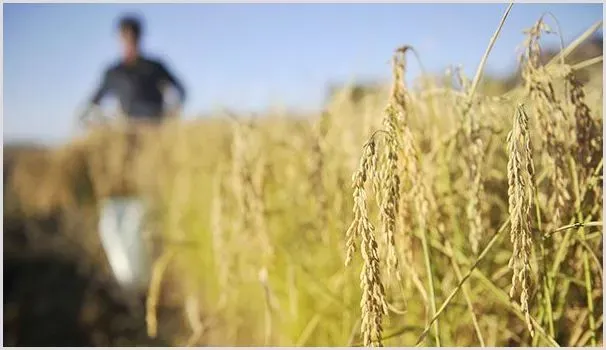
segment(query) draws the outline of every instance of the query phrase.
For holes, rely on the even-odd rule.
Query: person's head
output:
[[[136,17],[137,16],[129,15],[121,18],[119,22],[119,30],[120,38],[122,46],[124,58],[127,60],[131,60],[137,57],[139,53],[139,45],[142,33],[142,25],[141,20]]]

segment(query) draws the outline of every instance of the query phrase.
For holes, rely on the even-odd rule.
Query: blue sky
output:
[[[469,75],[473,74],[507,4],[401,4],[4,4],[4,140],[34,140],[42,142],[63,142],[70,137],[76,112],[88,99],[95,88],[106,65],[116,60],[119,50],[115,28],[116,17],[126,12],[141,13],[146,20],[145,51],[165,60],[170,68],[181,78],[188,89],[187,113],[191,115],[224,106],[239,110],[259,111],[277,104],[290,108],[317,109],[324,100],[327,83],[335,81],[387,79],[390,73],[389,60],[394,48],[407,43],[416,47],[426,68],[432,71],[440,71],[452,64],[462,64]],[[488,73],[505,73],[515,68],[515,52],[523,39],[522,30],[533,24],[543,12],[550,11],[557,17],[562,27],[565,42],[569,42],[602,16],[602,6],[598,4],[515,4],[487,64]],[[418,67],[411,61],[409,72],[411,76],[418,74]],[[545,44],[557,44],[558,38],[546,39]]]

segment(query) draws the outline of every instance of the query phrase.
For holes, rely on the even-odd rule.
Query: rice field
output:
[[[424,76],[408,87],[405,82],[407,64],[417,58],[412,47],[393,48],[391,84],[354,98],[354,87],[338,91],[320,114],[297,119],[278,112],[252,117],[222,113],[204,120],[167,122],[163,127],[112,125],[93,128],[85,136],[42,156],[44,161],[19,162],[9,185],[19,196],[21,212],[32,213],[92,208],[107,195],[137,194],[148,202],[148,237],[156,258],[146,304],[145,330],[150,338],[171,326],[156,315],[157,306],[169,297],[179,308],[184,322],[171,345],[300,346],[603,346],[602,195],[603,143],[602,74],[592,70],[591,80],[580,82],[578,74],[601,62],[601,58],[572,64],[567,61],[571,52],[603,25],[598,22],[546,64],[540,61],[540,39],[547,29],[543,17],[519,41],[525,47],[520,57],[521,82],[505,93],[491,94],[480,84],[482,67],[470,78],[455,67],[437,77]],[[94,228],[85,233],[95,238]],[[44,163],[44,171],[33,172]]]

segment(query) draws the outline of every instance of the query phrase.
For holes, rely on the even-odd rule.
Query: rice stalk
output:
[[[546,154],[545,160],[551,173],[550,184],[553,191],[551,209],[553,218],[552,227],[559,226],[570,199],[568,188],[569,183],[565,176],[566,166],[565,158],[567,153],[566,145],[567,135],[563,128],[567,122],[565,114],[560,102],[556,95],[552,80],[554,72],[539,64],[539,58],[541,52],[539,42],[542,33],[551,31],[542,19],[527,31],[527,38],[525,44],[525,52],[521,59],[523,63],[522,76],[525,82],[526,93],[529,99],[533,101],[532,110],[540,125],[539,131]]]
[[[157,309],[161,288],[162,278],[168,267],[169,262],[174,258],[176,251],[171,249],[165,252],[153,265],[149,290],[147,298],[146,307],[147,313],[146,317],[147,331],[149,337],[154,338],[157,336],[158,323],[157,320]]]
[[[353,174],[354,202],[354,218],[347,232],[347,256],[345,264],[349,265],[356,249],[355,239],[361,239],[360,248],[363,260],[362,270],[360,274],[360,286],[362,290],[362,297],[361,304],[362,312],[361,331],[365,346],[382,346],[382,317],[388,313],[384,297],[384,289],[382,284],[379,263],[378,247],[374,233],[374,227],[369,219],[366,204],[366,196],[364,186],[368,175],[371,171],[370,164],[371,159],[376,156],[375,142],[372,138],[365,146],[359,169]]]
[[[516,290],[520,289],[520,302],[521,310],[525,315],[527,325],[531,335],[535,335],[530,321],[529,300],[529,291],[531,275],[530,258],[533,241],[531,234],[530,211],[532,206],[534,190],[533,186],[534,166],[532,156],[532,151],[528,126],[528,117],[520,104],[517,109],[514,117],[512,129],[507,139],[509,157],[508,168],[508,178],[509,212],[511,220],[511,241],[513,245],[513,252],[508,266],[513,270],[512,285],[509,296],[513,298]]]

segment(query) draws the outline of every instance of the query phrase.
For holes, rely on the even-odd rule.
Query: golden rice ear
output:
[[[557,96],[554,87],[554,81],[560,74],[557,69],[540,65],[540,57],[541,53],[539,43],[541,36],[545,30],[545,25],[542,18],[527,32],[527,38],[525,42],[525,52],[521,59],[523,63],[522,70],[522,75],[527,96],[532,102],[532,114],[535,115],[540,126],[538,133],[543,147],[546,151],[543,157],[545,162],[550,170],[550,185],[552,189],[549,208],[553,218],[550,225],[554,228],[560,225],[569,208],[570,194],[568,189],[569,181],[565,174],[568,169],[566,159],[568,152],[567,144],[569,137],[566,131],[566,116],[562,102]],[[567,66],[560,66],[562,70]]]
[[[509,160],[507,168],[508,178],[509,211],[511,224],[511,241],[513,245],[513,252],[509,262],[509,267],[513,270],[512,285],[510,292],[510,297],[514,297],[516,289],[520,289],[520,303],[523,314],[524,313],[529,331],[534,334],[533,326],[530,321],[529,300],[529,290],[531,279],[530,260],[533,242],[531,230],[530,213],[534,194],[532,169],[534,168],[530,144],[530,137],[528,127],[528,117],[524,111],[523,106],[519,105],[516,110],[513,121],[513,126],[508,138],[508,146]]]
[[[407,114],[407,94],[403,83],[405,66],[404,53],[412,48],[404,47],[396,50],[393,60],[393,83],[388,104],[384,110],[383,129],[376,131],[365,145],[358,169],[353,175],[354,189],[354,218],[347,232],[347,249],[346,266],[350,263],[356,247],[355,242],[357,236],[361,238],[361,249],[364,262],[360,276],[363,295],[361,303],[362,311],[361,332],[366,346],[382,344],[382,316],[388,314],[383,285],[381,277],[378,246],[374,233],[374,227],[369,220],[366,205],[366,196],[364,188],[367,180],[371,182],[377,199],[380,225],[387,249],[387,258],[388,274],[400,280],[399,265],[395,236],[397,217],[400,213],[401,184],[399,163],[403,163],[403,170],[412,191],[419,223],[422,231],[426,229],[427,218],[429,211],[428,191],[421,174],[418,157],[411,131],[406,122]],[[379,157],[377,147],[382,147],[383,151]]]
[[[400,191],[400,182],[398,162],[399,161],[400,143],[401,134],[399,132],[400,122],[398,114],[394,108],[388,106],[385,111],[385,116],[383,122],[385,132],[384,149],[381,165],[375,178],[381,184],[376,186],[375,191],[379,191],[380,194],[378,202],[379,208],[379,216],[387,250],[387,260],[388,272],[390,277],[394,275],[399,279],[398,267],[399,265],[395,240],[396,222],[396,217],[399,211]],[[395,102],[395,96],[392,96],[393,101]],[[394,88],[394,93],[398,90]]]
[[[378,247],[374,233],[374,227],[369,219],[366,203],[366,195],[364,187],[369,175],[372,176],[373,169],[371,165],[376,155],[375,142],[372,138],[365,146],[358,170],[353,174],[354,202],[354,218],[347,232],[347,249],[346,266],[350,263],[356,248],[355,240],[359,237],[361,241],[360,245],[363,261],[362,271],[360,275],[360,286],[363,292],[361,303],[362,312],[361,331],[365,346],[381,345],[382,329],[381,321],[383,315],[387,313],[383,287],[381,277]]]
[[[572,70],[566,75],[566,79],[569,90],[567,95],[569,99],[570,109],[569,116],[573,118],[575,129],[574,138],[576,141],[574,145],[576,153],[576,160],[578,163],[579,178],[581,186],[585,186],[591,175],[602,157],[603,143],[603,136],[601,128],[591,114],[591,110],[586,103],[585,98],[585,92],[582,84],[577,80]]]
[[[362,221],[368,221],[368,213],[366,207],[366,195],[364,187],[369,175],[372,176],[373,169],[371,165],[376,155],[376,147],[375,140],[371,138],[365,146],[363,152],[359,167],[352,177],[353,186],[354,207],[353,211],[354,217],[346,233],[347,241],[347,252],[345,264],[347,267],[352,259],[356,249],[356,245],[355,240],[359,238],[362,227]]]

